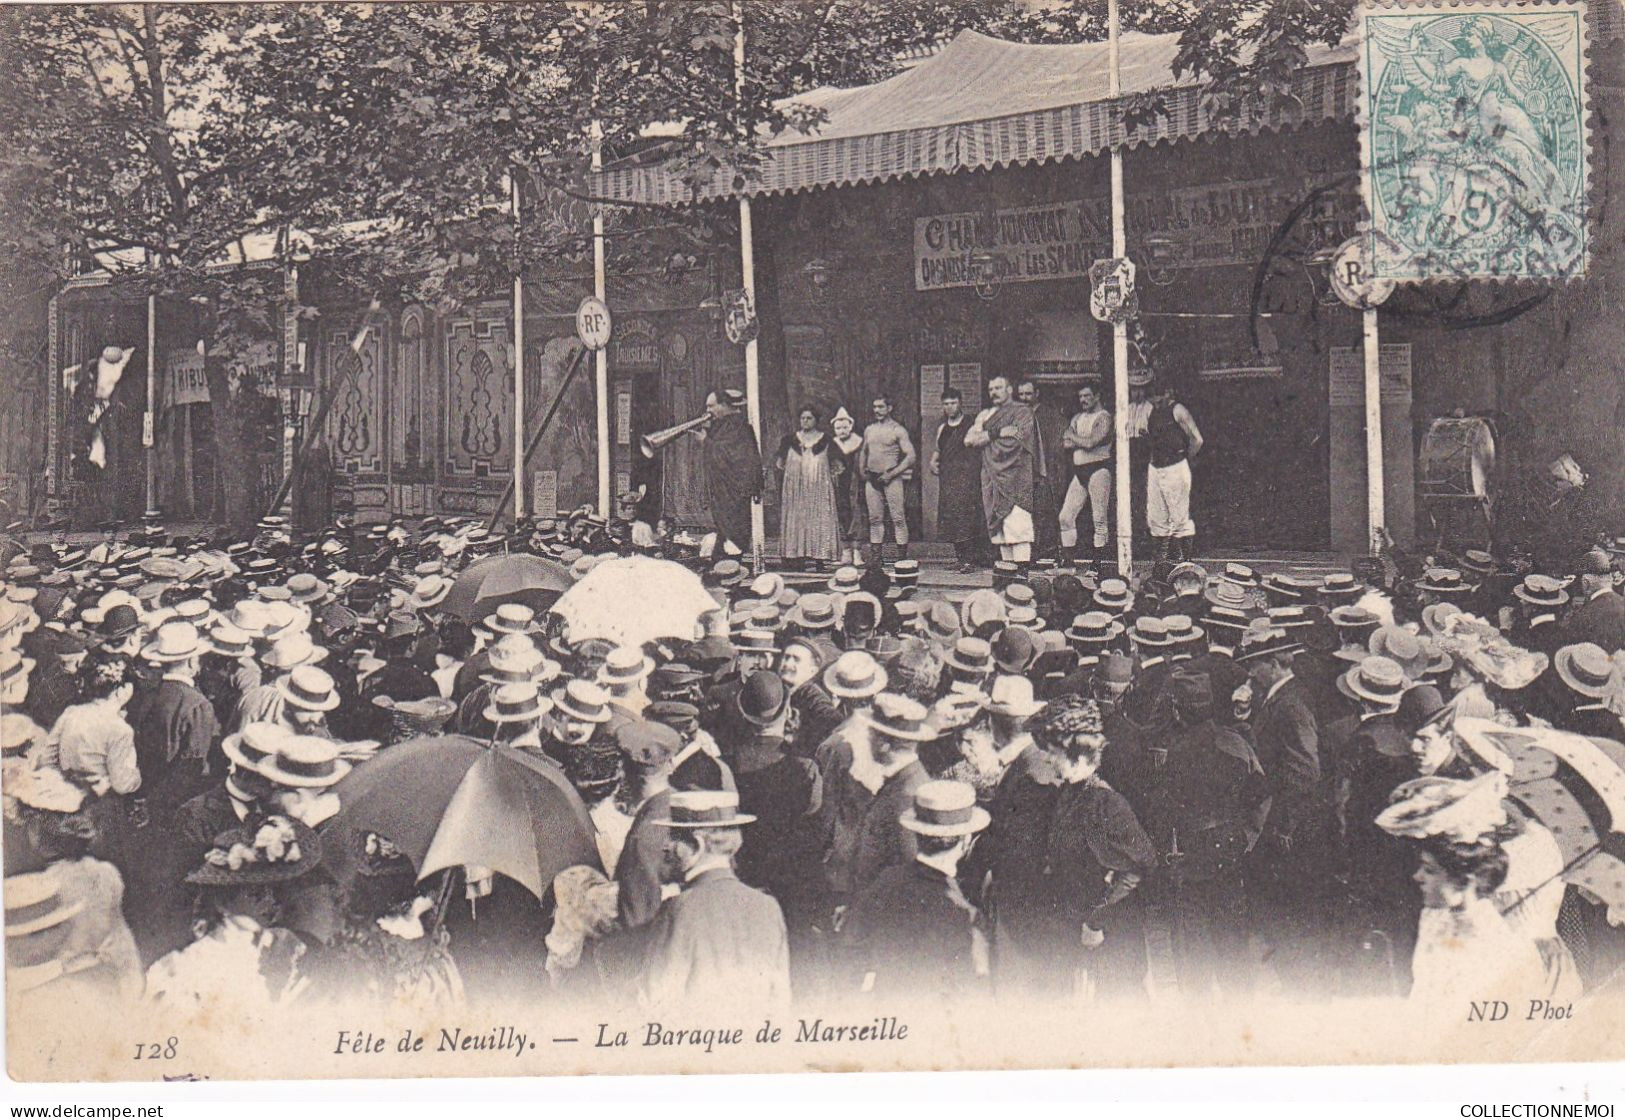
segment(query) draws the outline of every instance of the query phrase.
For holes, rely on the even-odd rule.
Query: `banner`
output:
[[[1299,205],[1310,204],[1296,225],[1311,232],[1316,246],[1335,247],[1356,231],[1360,215],[1359,185],[1333,173],[1236,181],[1140,194],[1126,201],[1126,231],[1131,257],[1150,277],[1165,271],[1203,267],[1256,265],[1284,221]],[[1092,260],[1109,255],[1111,222],[1109,198],[1100,197],[1028,207],[929,216],[916,219],[914,245],[916,291],[1086,276]]]
[[[161,405],[166,408],[182,405],[210,403],[210,396],[205,371],[204,359],[193,347],[182,350],[172,351],[166,358],[161,388]]]

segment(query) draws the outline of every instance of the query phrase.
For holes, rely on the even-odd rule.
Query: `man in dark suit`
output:
[[[666,871],[680,886],[680,893],[662,903],[649,930],[648,951],[639,989],[644,1000],[652,1006],[691,1009],[713,1006],[782,1008],[788,1004],[790,993],[788,942],[783,916],[772,896],[743,884],[734,873],[733,860],[744,841],[741,829],[756,818],[739,812],[737,795],[726,791],[681,791],[668,794],[668,812],[653,823],[668,831]]]
[[[1625,649],[1625,597],[1620,594],[1615,585],[1609,553],[1597,547],[1586,554],[1580,566],[1580,591],[1563,624],[1563,644],[1570,645],[1590,642],[1611,653]]]
[[[1248,669],[1258,699],[1253,714],[1256,749],[1270,791],[1271,803],[1261,841],[1252,852],[1250,884],[1255,919],[1273,945],[1272,963],[1290,990],[1301,990],[1323,979],[1325,974],[1318,958],[1329,938],[1317,919],[1326,909],[1318,903],[1330,881],[1324,858],[1326,828],[1329,816],[1322,801],[1317,722],[1304,684],[1295,676],[1293,665],[1301,647],[1286,631],[1263,624],[1247,631],[1236,659]]]
[[[984,982],[988,973],[987,946],[978,911],[964,896],[956,879],[959,864],[968,851],[971,837],[987,826],[990,815],[976,804],[975,787],[957,781],[930,781],[915,789],[912,806],[899,818],[902,827],[916,836],[917,853],[912,863],[889,866],[855,899],[841,932],[852,990],[872,991],[912,999],[960,996]]]
[[[917,756],[919,744],[936,736],[928,724],[927,710],[919,702],[895,693],[882,693],[876,696],[870,716],[872,754],[882,782],[868,805],[858,829],[851,873],[851,889],[861,893],[890,866],[911,864],[917,853],[915,834],[901,825],[902,816],[912,805],[915,791],[929,779]]]

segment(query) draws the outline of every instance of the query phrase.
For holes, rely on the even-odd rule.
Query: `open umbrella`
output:
[[[700,616],[717,609],[717,603],[694,572],[674,562],[645,556],[628,556],[602,561],[562,595],[551,610],[565,621],[570,642],[600,637],[622,645],[637,645],[664,638],[686,640],[698,637]]]
[[[354,837],[370,831],[386,838],[411,861],[420,879],[460,864],[487,867],[520,883],[540,900],[559,871],[580,864],[600,866],[592,826],[580,797],[555,765],[507,745],[488,746],[463,735],[409,739],[358,765],[333,789],[343,806],[325,830],[353,836],[343,847],[352,852],[360,848]]]
[[[540,612],[545,611],[560,594],[571,587],[574,581],[568,569],[557,562],[528,554],[518,553],[492,557],[476,562],[459,574],[441,606],[444,611],[471,622],[477,621],[503,603],[516,602],[523,603]]]

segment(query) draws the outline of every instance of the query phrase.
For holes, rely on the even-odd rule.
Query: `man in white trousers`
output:
[[[991,542],[999,546],[1001,558],[1024,564],[1030,562],[1036,529],[1033,517],[1036,479],[1044,471],[1039,432],[1032,407],[1014,399],[1009,381],[1002,376],[992,378],[987,385],[991,407],[981,410],[965,438],[965,445],[982,450],[982,480],[983,502]]]
[[[1147,521],[1157,559],[1190,559],[1196,528],[1190,514],[1191,474],[1190,461],[1203,447],[1203,438],[1187,408],[1174,400],[1170,389],[1157,384],[1150,369],[1143,367],[1130,371],[1130,435],[1144,440],[1148,455]]]

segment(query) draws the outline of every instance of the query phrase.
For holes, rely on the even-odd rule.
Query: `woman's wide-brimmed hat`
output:
[[[724,790],[694,790],[690,791],[675,791],[670,795],[666,819],[654,821],[656,825],[672,828],[731,828],[753,823],[757,817],[739,812],[739,798],[736,792]]]
[[[1397,706],[1409,684],[1400,665],[1387,657],[1370,655],[1337,678],[1337,688],[1351,699],[1368,701],[1376,704]]]
[[[339,706],[340,700],[333,678],[325,671],[311,664],[299,664],[277,682],[277,688],[286,704],[302,710],[320,712],[330,711]]]
[[[1444,837],[1457,842],[1470,842],[1480,839],[1506,823],[1507,776],[1496,769],[1466,780],[1434,776],[1413,779],[1398,786],[1390,796],[1390,804],[1374,819],[1378,827],[1395,836],[1418,839]]]
[[[848,651],[835,660],[825,671],[823,678],[824,685],[833,697],[840,699],[867,699],[882,693],[888,682],[888,674],[871,655],[863,651]]]
[[[278,814],[256,824],[248,824],[217,835],[201,866],[186,877],[186,881],[195,885],[224,887],[273,884],[295,880],[312,871],[321,861],[322,845],[315,831],[296,819]]]
[[[499,725],[538,720],[555,706],[549,698],[541,696],[538,685],[532,681],[499,685],[490,694],[490,701],[481,714],[486,721]]]
[[[279,785],[290,788],[326,788],[335,785],[350,772],[352,764],[341,757],[339,745],[331,740],[312,735],[292,735],[278,743],[275,753],[260,761],[255,768],[263,776]]]
[[[912,805],[898,818],[902,827],[917,834],[940,837],[967,836],[985,829],[990,822],[990,813],[977,805],[974,786],[963,782],[939,780],[924,783],[914,791]]]
[[[936,738],[935,729],[930,726],[928,709],[920,702],[899,694],[883,692],[876,696],[868,718],[869,725],[876,731],[892,738],[917,742],[924,742]]]
[[[1606,651],[1594,643],[1586,642],[1564,646],[1557,651],[1552,660],[1553,669],[1568,688],[1581,695],[1594,699],[1605,699],[1620,689],[1619,667]]]
[[[560,713],[576,721],[595,724],[608,722],[612,717],[608,693],[599,685],[589,681],[573,679],[551,693],[554,709]]]

